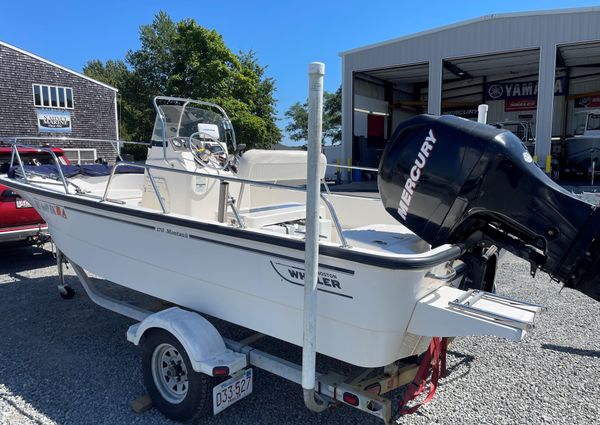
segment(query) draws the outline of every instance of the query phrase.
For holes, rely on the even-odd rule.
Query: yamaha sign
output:
[[[538,87],[538,81],[523,81],[521,82],[496,82],[486,84],[485,89],[486,101],[513,99],[520,98],[537,97]],[[554,92],[554,96],[561,96],[565,95],[567,84],[567,77],[562,76],[555,79]]]

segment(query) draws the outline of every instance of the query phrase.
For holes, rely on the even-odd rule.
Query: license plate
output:
[[[17,198],[15,202],[16,202],[16,208],[32,208],[32,205],[26,200],[21,198]]]
[[[213,388],[213,412],[215,415],[252,393],[252,369],[245,370],[242,370],[235,374],[228,380],[218,385]]]

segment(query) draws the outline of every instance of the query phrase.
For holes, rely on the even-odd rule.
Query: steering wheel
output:
[[[215,138],[211,135],[203,132],[195,132],[190,135],[188,139],[188,147],[195,161],[202,166],[217,170],[223,170],[229,166],[229,157],[225,148],[223,148],[223,143]]]

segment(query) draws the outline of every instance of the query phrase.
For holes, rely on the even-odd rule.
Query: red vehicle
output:
[[[0,243],[15,242],[30,244],[41,242],[47,239],[47,225],[30,203],[5,186],[0,184]],[[27,148],[19,148],[19,154],[24,164],[39,165],[54,164],[54,160],[49,152],[42,150]],[[12,147],[0,147],[0,174],[5,174],[8,170],[11,159]],[[57,148],[51,148],[62,164],[69,164],[69,160],[64,155],[64,150]]]

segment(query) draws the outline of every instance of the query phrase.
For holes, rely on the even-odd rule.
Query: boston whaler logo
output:
[[[352,296],[342,293],[343,287],[343,279],[336,273],[330,272],[318,271],[317,288],[320,291],[352,299]],[[271,265],[275,271],[281,278],[283,280],[289,283],[300,286],[304,286],[305,272],[304,268],[299,266],[280,262],[270,261]]]
[[[401,196],[399,203],[398,213],[404,221],[407,219],[408,209],[410,205],[414,191],[421,176],[421,170],[424,168],[437,140],[432,129],[430,129],[428,135],[422,145],[413,166],[410,171],[409,176],[406,181]]]

